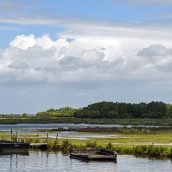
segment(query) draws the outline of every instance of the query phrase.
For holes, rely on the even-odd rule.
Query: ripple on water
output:
[[[80,161],[78,160],[71,159],[67,156],[64,156],[60,153],[55,153],[39,152],[31,151],[29,155],[30,156],[12,155],[4,156],[0,156],[0,172],[31,172],[35,171],[40,172],[38,171],[45,172],[81,172],[79,171],[86,172],[108,172],[112,171],[117,172],[171,172],[172,170],[172,164],[170,160],[161,160],[142,158],[137,158],[133,156],[123,155],[119,155],[118,158],[118,163],[110,162],[88,162],[90,163]]]

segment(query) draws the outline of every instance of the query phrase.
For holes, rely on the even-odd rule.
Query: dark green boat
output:
[[[30,144],[28,143],[16,142],[12,141],[8,141],[0,140],[0,153],[1,155],[6,154],[20,153],[21,154],[27,154],[29,151]]]

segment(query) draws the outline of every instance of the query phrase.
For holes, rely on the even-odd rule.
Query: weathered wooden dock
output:
[[[30,146],[30,148],[35,149],[47,150],[48,148],[48,144],[46,143],[31,143]]]

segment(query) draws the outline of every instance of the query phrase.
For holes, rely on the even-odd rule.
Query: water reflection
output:
[[[165,160],[161,160],[142,158],[137,158],[133,156],[121,155],[118,156],[118,162],[117,164],[112,162],[84,162],[73,159],[71,159],[67,156],[62,155],[61,153],[47,152],[41,152],[31,151],[29,156],[13,155],[8,155],[0,156],[0,171],[3,172],[31,172],[35,171],[56,172],[56,171],[61,172],[80,172],[78,171],[87,172],[96,172],[94,171],[103,172],[107,172],[111,171],[118,172],[170,172],[172,171],[172,165],[171,160],[167,159]]]

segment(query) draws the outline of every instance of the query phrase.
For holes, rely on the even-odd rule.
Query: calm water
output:
[[[64,156],[60,153],[35,152],[33,151],[29,153],[29,156],[14,155],[10,155],[0,156],[0,172],[55,172],[171,172],[172,170],[172,162],[169,160],[160,160],[141,158],[137,158],[133,156],[121,155],[118,156],[118,163],[108,162],[84,162],[77,160],[71,159],[67,156]]]
[[[10,124],[1,124],[0,126],[0,130],[9,130],[12,128],[10,127],[17,128],[25,130],[31,130],[46,129],[50,129],[67,128],[65,129],[71,128],[69,129],[76,128],[96,128],[94,127],[107,128],[112,127],[117,128],[121,128],[125,127],[129,128],[136,127],[135,125],[106,125],[90,124],[86,124],[82,123],[78,124],[68,123],[50,123],[46,124],[14,124],[16,125]],[[146,128],[157,128],[161,126],[159,126],[143,125],[137,125],[137,127]],[[164,127],[166,126],[162,126],[160,127]]]
[[[37,134],[38,129],[39,130],[46,129],[53,129],[64,128],[66,129],[71,128],[69,129],[78,128],[94,128],[96,127],[103,128],[111,127],[118,128],[126,127],[131,128],[136,126],[133,125],[126,125],[128,126],[120,125],[102,125],[90,124],[86,124],[80,123],[82,124],[64,123],[50,123],[46,124],[18,124],[14,125],[8,124],[4,124],[0,125],[0,132],[4,132],[5,131],[9,133],[11,129],[12,126],[14,134],[17,128],[20,130],[18,130],[19,134],[29,134],[27,133]],[[105,133],[107,134],[99,133],[88,133],[69,131],[58,131],[58,137],[60,138],[77,139],[88,140],[91,138],[115,138],[115,137],[119,138],[119,136],[114,135],[116,134],[111,134]],[[157,128],[160,126],[147,126],[139,125],[136,127],[150,128]],[[53,132],[49,133],[49,135],[50,138],[56,138],[57,132]],[[39,132],[39,135],[46,136],[46,133],[44,132]]]

